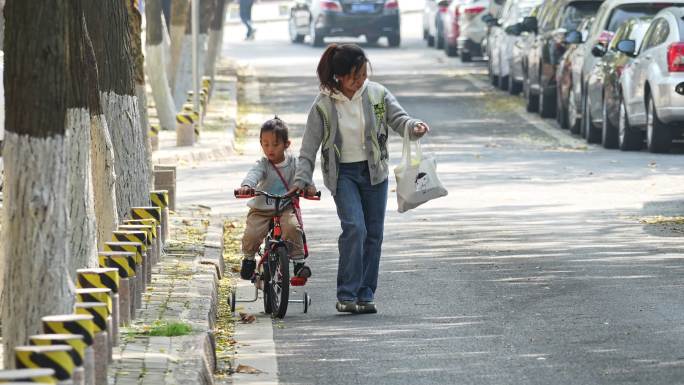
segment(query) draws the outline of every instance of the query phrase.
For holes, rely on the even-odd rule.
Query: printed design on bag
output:
[[[415,181],[415,190],[416,192],[420,192],[424,194],[428,192],[429,180],[429,176],[427,173],[423,172],[419,172],[416,176]]]

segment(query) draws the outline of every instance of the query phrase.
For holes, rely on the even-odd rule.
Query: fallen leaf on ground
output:
[[[239,313],[240,317],[240,322],[243,323],[253,323],[256,321],[256,317],[254,315],[246,313],[241,313],[243,312]]]
[[[261,371],[253,367],[247,365],[239,364],[236,370],[237,373],[253,374],[257,374],[261,373]]]
[[[241,271],[241,267],[236,265],[235,265],[231,267],[231,270],[234,272],[239,272]]]

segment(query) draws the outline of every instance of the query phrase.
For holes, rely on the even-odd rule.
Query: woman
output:
[[[429,127],[424,123],[409,116],[384,86],[367,80],[368,59],[361,48],[353,44],[331,44],[322,55],[317,70],[321,91],[310,110],[302,141],[293,190],[301,190],[312,184],[312,177],[317,151],[321,149],[321,163],[325,184],[333,195],[342,229],[338,242],[339,256],[336,309],[340,312],[365,313],[377,313],[373,295],[376,291],[388,188],[387,141],[389,127],[403,136],[406,128],[414,140],[429,132]]]

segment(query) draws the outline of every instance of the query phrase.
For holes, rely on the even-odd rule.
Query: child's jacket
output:
[[[262,157],[249,171],[240,186],[249,186],[258,190],[266,191],[273,194],[283,195],[288,191],[282,181],[275,169],[266,157]],[[285,159],[281,164],[276,165],[291,189],[294,185],[294,178],[296,170],[297,160],[293,155],[286,154]],[[270,205],[266,203],[266,198],[261,195],[250,200],[247,204],[249,207],[260,210],[274,210],[273,201]]]

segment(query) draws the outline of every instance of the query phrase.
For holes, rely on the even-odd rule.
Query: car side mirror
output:
[[[450,5],[449,1],[445,0],[442,0],[437,3],[438,7],[448,7]]]
[[[481,17],[481,20],[485,23],[489,25],[491,25],[494,23],[495,19],[489,12]]]
[[[519,36],[523,31],[522,25],[520,23],[516,23],[516,24],[511,25],[506,28],[505,31],[507,34],[515,36]]]
[[[622,40],[620,41],[619,41],[616,47],[618,51],[630,56],[635,56],[636,50],[636,42],[633,40]]]
[[[568,44],[578,44],[582,43],[583,40],[582,33],[578,31],[574,30],[569,32],[568,32],[565,37],[565,42]]]
[[[606,46],[602,44],[599,43],[595,45],[592,48],[591,52],[593,56],[597,57],[601,57],[605,55],[606,51]]]
[[[524,31],[533,32],[537,33],[538,27],[538,21],[536,17],[532,16],[527,16],[526,18],[525,16],[522,22],[522,26]]]

